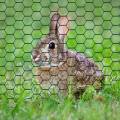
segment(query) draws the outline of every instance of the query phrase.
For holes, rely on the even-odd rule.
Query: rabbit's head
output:
[[[56,13],[52,16],[50,24],[50,31],[48,35],[39,42],[38,43],[34,50],[33,49],[32,55],[33,61],[39,65],[40,66],[46,67],[51,66],[57,66],[61,63],[60,61],[64,59],[64,54],[65,50],[64,45],[64,39],[67,34],[69,28],[68,27],[68,18],[65,16],[61,16],[57,13]]]

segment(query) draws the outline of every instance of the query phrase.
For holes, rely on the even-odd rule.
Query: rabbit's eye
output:
[[[49,44],[49,49],[54,49],[55,48],[55,44],[56,43],[52,42],[50,43]]]

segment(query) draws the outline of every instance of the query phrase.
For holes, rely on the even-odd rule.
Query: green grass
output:
[[[99,94],[95,94],[95,91],[89,89],[87,90],[86,91],[81,98],[81,99],[76,100],[69,96],[66,98],[59,98],[54,96],[50,96],[45,98],[44,99],[37,95],[38,96],[34,96],[30,99],[25,98],[28,96],[26,92],[24,91],[22,91],[17,99],[8,99],[5,95],[1,96],[0,101],[0,119],[2,120],[6,119],[10,120],[14,118],[14,119],[19,120],[24,120],[28,119],[31,120],[35,119],[40,120],[47,120],[45,119],[52,120],[69,120],[67,119],[74,120],[72,119],[76,120],[80,119],[85,120],[92,120],[90,119],[97,120],[102,120],[106,119],[113,120],[119,120],[120,116],[119,111],[120,113],[120,80],[117,81],[119,82],[116,82],[113,84],[109,86],[104,87],[104,89]]]
[[[23,120],[32,119],[44,120],[48,119],[53,120],[68,120],[66,119],[75,120],[108,120],[119,120],[120,116],[120,49],[120,37],[119,35],[120,31],[119,27],[120,23],[120,10],[119,8],[120,4],[119,0],[95,0],[91,1],[85,0],[50,0],[41,0],[41,5],[38,0],[16,0],[17,2],[16,4],[14,0],[0,0],[0,120],[10,120],[14,118],[16,120]],[[40,86],[34,76],[35,73],[31,58],[31,52],[33,48],[39,40],[42,37],[49,32],[50,17],[51,11],[56,11],[59,7],[59,12],[63,15],[68,15],[71,19],[70,30],[66,38],[66,47],[71,50],[83,53],[95,61],[103,72],[106,77],[104,83],[103,89],[100,93],[96,93],[92,87],[88,88],[80,99],[76,100],[70,94],[65,98],[52,95],[49,94],[40,89]]]

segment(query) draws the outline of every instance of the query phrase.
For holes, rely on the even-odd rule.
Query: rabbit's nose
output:
[[[35,62],[38,62],[40,59],[40,55],[38,55],[33,58]]]
[[[40,54],[38,54],[35,52],[33,52],[32,55],[32,59],[36,62],[40,60]]]
[[[36,54],[32,54],[32,58],[33,60],[38,56]]]

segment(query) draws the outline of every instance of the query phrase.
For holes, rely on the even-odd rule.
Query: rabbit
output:
[[[68,33],[70,24],[67,16],[62,16],[61,17],[59,13],[54,13],[52,17],[51,18],[50,26],[50,30],[47,36],[38,42],[36,46],[33,50],[32,52],[32,56],[33,62],[37,65],[36,68],[36,74],[37,78],[39,81],[42,88],[43,89],[48,90],[53,86],[55,86],[59,93],[65,95],[69,94],[69,90],[68,89],[69,85],[71,85],[72,93],[76,96],[78,96],[82,93],[80,92],[85,90],[87,86],[92,85],[94,86],[96,90],[99,90],[102,86],[102,82],[104,78],[104,76],[102,72],[95,63],[84,55],[83,54],[71,51],[66,48],[65,47],[64,40]]]

